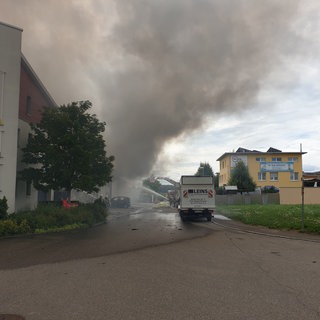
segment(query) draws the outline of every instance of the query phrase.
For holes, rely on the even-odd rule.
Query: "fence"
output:
[[[239,205],[243,204],[247,205],[252,204],[280,204],[280,198],[279,193],[265,193],[261,194],[238,194],[220,195],[216,195],[216,205]]]
[[[283,204],[301,204],[302,202],[302,189],[300,188],[280,188],[280,203]],[[307,204],[320,204],[320,188],[310,187],[305,187],[304,190],[304,203]]]
[[[224,205],[257,204],[302,204],[302,192],[301,188],[285,188],[281,187],[279,193],[248,194],[242,194],[216,195],[216,205]],[[304,187],[304,204],[320,204],[320,187],[316,188],[312,187]]]

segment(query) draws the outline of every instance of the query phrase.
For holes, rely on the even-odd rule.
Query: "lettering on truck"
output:
[[[183,190],[183,197],[186,198],[188,197],[188,194],[207,194],[209,198],[212,198],[213,197],[214,191],[210,189],[211,190],[205,189],[189,189],[187,190]]]
[[[189,188],[188,193],[193,194],[206,194],[208,193],[207,189],[190,189]]]

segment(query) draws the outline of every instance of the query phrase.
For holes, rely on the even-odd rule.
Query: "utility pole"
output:
[[[301,209],[302,207],[301,218],[301,230],[304,231],[304,186],[303,171],[303,167],[302,167],[302,171],[301,184],[302,182],[301,187],[301,197],[302,205]],[[302,144],[300,144],[301,161],[302,163]],[[300,165],[302,166],[302,164]]]
[[[303,177],[301,178],[302,184],[301,188],[302,204],[302,209],[301,230],[304,231],[304,182]]]

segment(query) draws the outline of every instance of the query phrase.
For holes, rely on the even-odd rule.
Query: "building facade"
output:
[[[22,30],[6,24],[0,23],[0,198],[6,197],[8,202],[9,210],[14,212],[15,206],[16,180],[17,148],[18,124],[19,104],[20,78],[21,44]]]
[[[242,148],[238,148],[236,152],[225,153],[216,160],[220,162],[219,186],[223,186],[227,185],[231,175],[232,170],[236,165],[240,161],[244,162],[248,169],[250,175],[258,187],[262,188],[266,186],[274,186],[278,188],[301,188],[301,180],[303,175],[302,166],[302,156],[306,152],[283,152],[274,148],[270,148],[265,152],[250,150]]]
[[[57,107],[55,102],[42,83],[24,56],[21,54],[20,82],[19,103],[19,116],[18,125],[17,148],[17,164],[16,171],[17,173],[22,170],[25,166],[21,161],[23,153],[22,150],[26,145],[30,131],[30,123],[36,124],[40,122],[42,110],[46,107]],[[19,210],[35,209],[39,200],[49,200],[50,195],[34,189],[31,183],[17,179],[16,180],[15,209]]]
[[[32,187],[31,183],[19,180],[17,172],[23,168],[23,164],[21,163],[22,149],[26,144],[30,130],[30,123],[36,123],[40,121],[42,111],[44,107],[56,106],[56,104],[39,79],[21,52],[22,29],[0,22],[0,200],[5,196],[7,199],[10,213],[20,210],[35,208],[38,202],[39,193]]]

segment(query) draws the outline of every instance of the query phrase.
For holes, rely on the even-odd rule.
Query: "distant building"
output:
[[[34,189],[30,183],[18,179],[17,172],[23,168],[23,164],[21,163],[22,149],[26,144],[30,128],[29,123],[38,123],[41,118],[41,112],[44,107],[53,107],[57,106],[56,104],[21,52],[21,47],[22,29],[0,22],[0,200],[4,196],[7,198],[10,212],[26,209],[33,209],[37,205],[39,197],[44,196]]]
[[[318,171],[316,172],[304,172],[303,175],[304,186],[307,187],[320,187],[320,172]]]
[[[278,188],[284,187],[291,188],[297,188],[301,187],[301,179],[303,174],[302,167],[302,155],[307,152],[283,152],[274,148],[270,148],[265,152],[254,150],[250,150],[243,148],[239,148],[236,152],[225,153],[217,159],[220,163],[219,186],[227,185],[231,175],[232,170],[240,160],[247,166],[250,175],[258,187],[263,187],[272,185]]]

